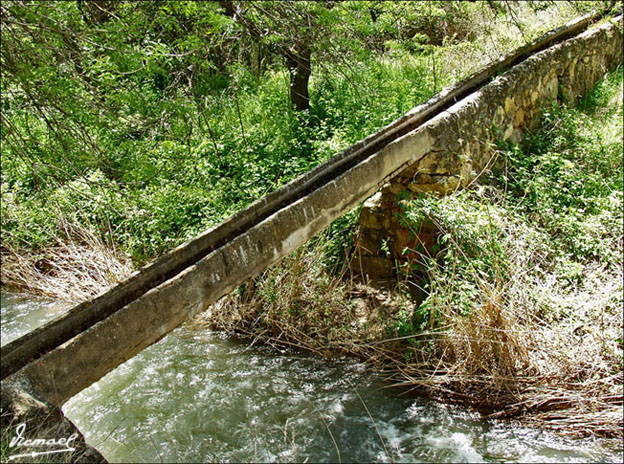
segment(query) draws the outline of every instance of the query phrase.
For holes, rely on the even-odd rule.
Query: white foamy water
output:
[[[323,360],[296,352],[280,353],[266,347],[249,347],[247,343],[217,333],[181,327],[124,364],[72,399],[64,407],[65,413],[84,433],[89,443],[97,447],[110,462],[208,462],[221,461],[338,462],[369,461],[393,462],[622,462],[621,442],[565,439],[545,432],[486,421],[462,408],[438,403],[387,389],[383,381],[364,365],[352,359]],[[42,318],[29,316],[24,298],[2,296],[2,336],[22,333],[39,324]],[[33,303],[33,311],[40,311],[40,303]]]

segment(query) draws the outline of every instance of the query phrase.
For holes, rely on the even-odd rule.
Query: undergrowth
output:
[[[435,256],[423,256],[428,275],[428,298],[414,311],[413,319],[433,321],[429,327],[438,333],[427,341],[429,350],[422,349],[418,330],[406,348],[416,364],[403,370],[404,383],[440,391],[489,410],[497,417],[527,415],[527,419],[568,433],[622,436],[622,265],[623,239],[622,184],[623,172],[622,121],[622,68],[612,73],[574,107],[554,106],[543,113],[538,129],[528,134],[522,144],[502,147],[503,168],[488,185],[442,198],[422,197],[412,201],[405,213],[405,223],[413,227],[425,218],[437,224],[441,249]]]
[[[31,108],[21,84],[2,78],[3,138],[1,186],[2,262],[35,265],[30,258],[53,260],[55,255],[47,253],[63,241],[80,241],[82,237],[67,237],[66,230],[83,230],[138,266],[193,237],[383,126],[484,63],[493,59],[587,9],[595,8],[599,3],[585,5],[553,4],[538,9],[520,4],[515,18],[494,5],[439,5],[433,2],[417,20],[430,22],[416,25],[434,38],[422,34],[390,40],[382,38],[396,27],[391,24],[378,24],[382,31],[377,49],[354,49],[342,59],[314,62],[310,85],[310,111],[295,112],[288,98],[288,72],[276,63],[266,63],[262,71],[234,62],[225,69],[201,74],[202,97],[186,95],[183,87],[160,88],[172,58],[166,47],[158,51],[137,49],[122,40],[113,46],[129,46],[127,52],[99,55],[82,63],[96,87],[90,88],[46,61],[30,71],[28,79],[58,79],[54,85],[40,87],[50,107],[41,114]],[[66,9],[40,6],[58,19],[78,14],[70,1]],[[3,283],[35,291],[37,287],[3,276]],[[94,112],[100,101],[107,103],[108,113]],[[167,19],[175,10],[158,13]],[[58,135],[47,126],[58,124]],[[111,40],[121,33],[114,29]],[[138,68],[137,75],[126,70]],[[46,112],[56,115],[52,122]]]

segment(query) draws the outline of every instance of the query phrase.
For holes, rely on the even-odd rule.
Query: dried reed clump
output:
[[[623,330],[622,297],[622,269],[621,264],[607,272],[601,267],[587,268],[587,276],[580,287],[566,294],[556,287],[545,289],[551,299],[555,300],[558,311],[547,320],[542,320],[535,333],[540,343],[533,350],[534,363],[541,366],[541,378],[529,390],[525,396],[526,408],[537,413],[526,419],[567,434],[581,435],[592,434],[598,436],[623,436],[623,423],[624,385],[622,345]]]
[[[93,232],[83,227],[64,221],[62,229],[66,232],[64,237],[58,237],[56,244],[35,252],[16,251],[10,248],[2,248],[1,280],[3,285],[37,295],[45,296],[72,303],[83,301],[93,297],[130,274],[132,267],[130,260],[120,251],[108,246]]]
[[[257,278],[249,281],[236,291],[225,297],[200,316],[191,325],[201,328],[205,326],[244,336],[281,349],[290,347],[304,349],[325,357],[348,354],[382,362],[393,361],[396,357],[391,348],[378,343],[388,336],[387,326],[395,320],[397,312],[408,303],[404,297],[389,294],[349,279],[346,264],[339,273],[328,272],[324,265],[326,241],[319,240],[317,244],[310,244],[299,249],[270,268]]]
[[[340,353],[357,351],[357,338],[355,334],[362,323],[359,305],[351,298],[355,288],[343,281],[344,274],[333,276],[323,271],[322,261],[323,255],[321,248],[312,251],[303,247],[277,264],[271,267],[260,277],[249,281],[235,292],[223,299],[212,307],[206,323],[217,329],[248,336],[274,346],[303,348],[325,357]]]
[[[469,317],[445,319],[446,326],[433,341],[435,348],[428,358],[406,365],[398,376],[400,385],[415,387],[436,397],[453,399],[473,406],[493,417],[519,418],[527,424],[537,425],[570,435],[583,436],[587,435],[613,437],[622,437],[623,400],[621,347],[617,346],[617,334],[622,328],[621,316],[603,306],[604,318],[596,317],[582,321],[582,336],[579,331],[580,324],[520,319],[512,315],[509,309],[492,304],[478,305]]]
[[[412,386],[433,396],[454,399],[471,405],[484,412],[499,411],[518,401],[525,387],[538,372],[530,358],[531,347],[536,343],[532,322],[516,312],[513,306],[504,303],[505,291],[501,288],[490,288],[483,282],[481,301],[475,301],[469,314],[459,314],[452,305],[438,306],[438,329],[433,337],[426,338],[430,349],[422,350],[422,343],[416,343],[410,350],[413,361],[401,370],[399,385]],[[420,340],[420,334],[414,334],[414,340]]]
[[[540,273],[532,272],[538,250],[533,250],[524,233],[513,230],[513,224],[507,224],[507,254],[510,272],[503,278],[499,272],[493,280],[473,275],[479,283],[479,293],[467,314],[458,312],[451,296],[462,290],[452,282],[433,275],[432,300],[439,314],[437,335],[427,340],[433,346],[425,352],[418,343],[412,350],[414,362],[403,367],[398,376],[400,385],[421,389],[434,396],[453,399],[472,405],[494,417],[513,417],[567,434],[622,437],[623,392],[622,357],[622,263],[609,267],[590,264],[585,267],[580,285],[572,289],[552,272]],[[419,334],[414,334],[414,340],[419,340]]]

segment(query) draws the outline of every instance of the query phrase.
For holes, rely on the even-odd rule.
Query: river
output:
[[[355,461],[410,462],[589,462],[622,462],[621,442],[585,439],[567,439],[539,430],[517,427],[505,422],[486,421],[465,409],[399,393],[391,389],[369,368],[356,360],[348,358],[325,360],[294,351],[280,352],[266,346],[250,346],[248,342],[205,330],[199,330],[189,325],[180,327],[68,401],[62,409],[85,435],[88,442],[95,447],[111,462],[161,462],[266,461],[351,462]],[[4,292],[1,296],[1,335],[3,345],[59,314],[65,308],[53,302]]]

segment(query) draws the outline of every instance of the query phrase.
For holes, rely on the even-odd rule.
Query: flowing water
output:
[[[484,420],[462,408],[442,404],[389,390],[366,366],[352,359],[324,360],[292,351],[281,353],[266,347],[250,347],[247,343],[212,332],[182,326],[67,402],[63,409],[96,448],[111,462],[302,461],[373,461],[476,462],[493,461],[552,462],[622,461],[621,445],[612,441],[576,440],[565,439],[545,432]],[[58,309],[53,303],[6,294],[2,298],[2,344],[53,317]]]
[[[40,298],[36,298],[15,293],[10,293],[2,291],[0,294],[1,322],[0,326],[1,330],[1,345],[4,345],[24,335],[31,330],[58,316],[63,313],[67,306],[51,300]]]

